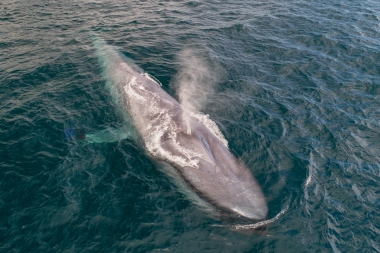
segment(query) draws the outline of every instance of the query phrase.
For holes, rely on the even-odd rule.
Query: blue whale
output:
[[[165,92],[155,79],[138,69],[115,49],[96,38],[94,44],[96,48],[98,58],[103,70],[103,76],[106,80],[107,87],[117,105],[124,110],[132,121],[137,133],[150,157],[155,160],[172,166],[177,174],[196,195],[217,210],[230,216],[239,217],[255,221],[261,221],[267,218],[268,209],[265,197],[260,186],[248,168],[230,152],[226,141],[215,123],[206,115],[186,110],[178,101]]]

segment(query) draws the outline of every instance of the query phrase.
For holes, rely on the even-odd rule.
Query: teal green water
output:
[[[380,118],[380,3],[376,1],[241,1],[110,1],[18,1],[2,0],[0,7],[0,252],[290,252],[380,252],[380,217],[380,134],[379,126]],[[180,90],[190,86],[189,102],[216,122],[227,140],[231,151],[246,163],[261,185],[267,198],[270,218],[290,206],[264,233],[244,233],[213,225],[226,224],[211,217],[195,206],[147,156],[143,148],[132,138],[106,143],[89,143],[85,141],[66,141],[61,137],[65,128],[85,128],[87,133],[122,127],[124,122],[106,87],[91,39],[93,31],[162,83],[164,89],[178,99]]]

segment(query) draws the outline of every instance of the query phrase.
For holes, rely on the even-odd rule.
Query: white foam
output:
[[[183,131],[173,118],[169,109],[157,104],[161,104],[163,97],[157,97],[157,95],[151,92],[138,82],[137,78],[134,76],[125,85],[124,90],[129,98],[127,100],[133,100],[141,104],[145,104],[144,117],[152,119],[151,120],[146,127],[145,133],[141,133],[143,137],[147,150],[153,156],[162,158],[175,163],[182,167],[189,167],[198,168],[199,160],[202,156],[202,155],[194,150],[185,147],[177,141],[177,133]],[[194,117],[215,135],[222,143],[228,149],[228,143],[219,129],[216,123],[210,119],[208,115],[190,112],[190,116]],[[143,96],[138,93],[143,92],[152,93],[145,97],[150,97],[149,101]],[[173,152],[164,147],[163,144],[169,146],[175,151]],[[162,139],[165,135],[166,140],[164,143]],[[192,132],[187,129],[188,134]],[[170,101],[162,101],[164,102],[170,102]]]
[[[222,133],[216,123],[212,120],[210,118],[208,114],[196,113],[194,113],[190,112],[191,116],[192,116],[197,119],[206,126],[206,128],[212,132],[224,146],[228,149],[228,142],[224,137]]]
[[[142,96],[135,92],[134,88],[137,88],[141,90],[145,90],[145,88],[141,85],[139,85],[135,76],[133,76],[131,80],[124,86],[124,89],[127,95],[132,97],[133,98],[138,102],[141,103],[145,103],[146,101],[146,99]]]
[[[144,117],[150,118],[151,120],[146,127],[145,133],[141,133],[145,143],[148,152],[153,156],[162,158],[175,163],[182,167],[188,166],[197,168],[198,166],[200,154],[190,149],[188,149],[180,145],[177,140],[177,134],[180,130],[170,113],[169,109],[156,105],[159,104],[157,100],[162,100],[162,97],[158,98],[156,94],[153,93],[149,95],[150,99],[148,101],[140,95],[135,92],[133,88],[139,88],[141,91],[150,92],[137,83],[135,76],[128,84],[125,90],[130,97],[140,102],[149,103],[146,105]],[[164,143],[162,139],[166,133],[167,139],[165,145],[168,144],[174,149],[177,154],[174,154],[162,145]]]
[[[143,136],[147,150],[151,155],[165,159],[173,162],[177,164],[182,167],[192,167],[198,168],[199,158],[202,156],[194,150],[189,149],[182,146],[178,143],[177,138],[177,133],[181,130],[173,119],[171,115],[169,110],[164,108],[160,108],[153,103],[147,108],[147,112],[151,115],[155,115],[147,127],[147,131]],[[174,154],[161,145],[163,143],[170,145],[179,155]],[[166,141],[164,142],[162,139],[166,133]]]

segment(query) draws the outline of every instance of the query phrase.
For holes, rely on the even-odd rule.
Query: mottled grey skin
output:
[[[158,161],[166,162],[175,168],[186,183],[203,199],[218,209],[236,217],[243,217],[257,221],[266,219],[268,210],[266,201],[260,186],[243,163],[239,162],[210,128],[200,121],[195,114],[187,111],[173,98],[169,95],[154,81],[133,68],[128,64],[111,48],[103,44],[102,49],[97,51],[103,66],[105,76],[109,82],[109,89],[114,98],[118,103],[126,108],[142,140],[149,155]]]

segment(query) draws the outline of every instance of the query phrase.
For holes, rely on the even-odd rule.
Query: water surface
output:
[[[73,1],[69,3],[57,1],[5,1],[0,2],[0,151],[0,251],[5,252],[335,252],[379,252],[380,160],[380,101],[380,40],[380,4],[376,1],[225,1],[138,1]],[[261,185],[268,201],[270,219],[289,206],[288,210],[275,221],[264,235],[243,233],[212,225],[224,223],[202,212],[161,172],[136,141],[128,139],[112,143],[69,142],[62,139],[63,130],[68,127],[83,128],[89,133],[124,125],[106,88],[90,37],[94,31],[162,83],[164,89],[177,99],[182,87],[195,87],[190,96],[191,105],[210,116],[218,125],[228,142],[232,152],[246,163]]]

